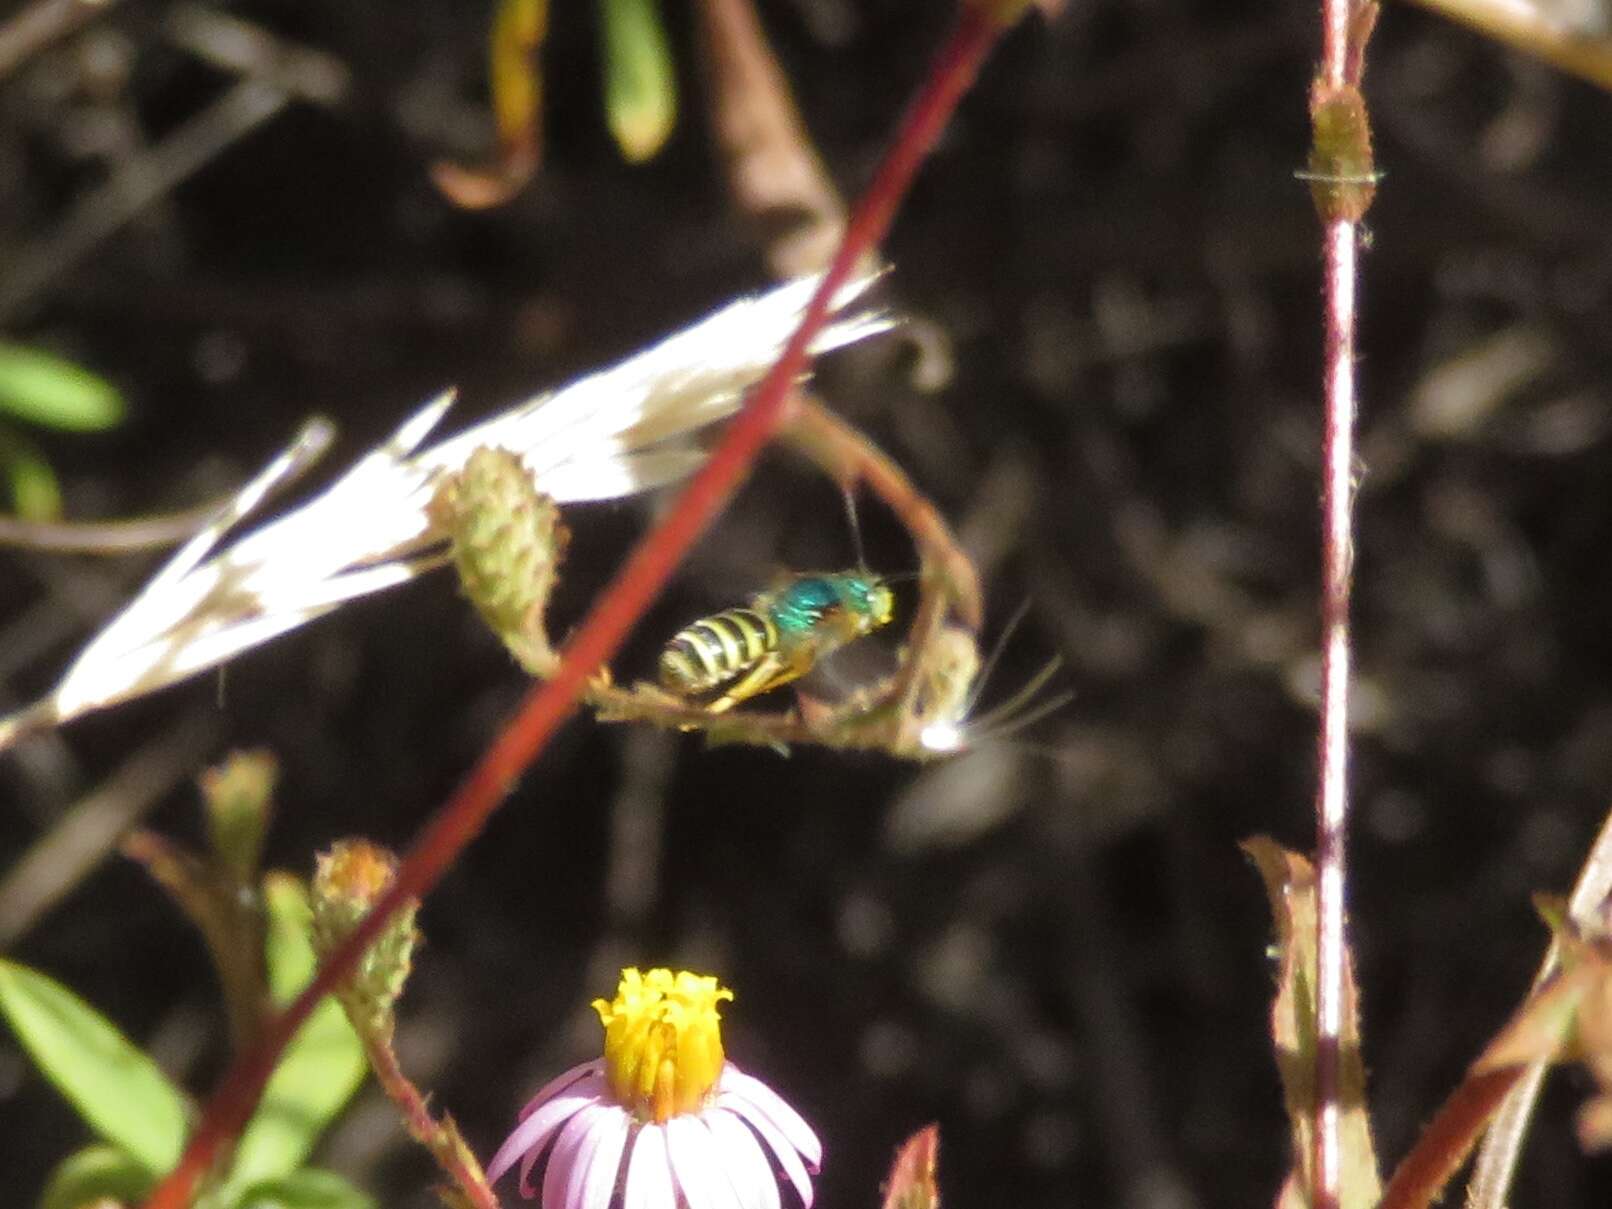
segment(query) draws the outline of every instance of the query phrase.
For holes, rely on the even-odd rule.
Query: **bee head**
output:
[[[880,628],[892,620],[894,605],[894,595],[887,583],[881,578],[870,575],[849,575],[845,577],[845,593],[852,610],[865,626],[865,632]]]

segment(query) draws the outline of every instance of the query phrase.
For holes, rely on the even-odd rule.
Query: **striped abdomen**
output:
[[[659,663],[659,682],[664,689],[684,696],[696,695],[714,689],[751,669],[778,646],[778,631],[766,614],[740,606],[692,623],[677,634],[663,650]]]

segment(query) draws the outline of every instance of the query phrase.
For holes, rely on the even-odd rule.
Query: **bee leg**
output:
[[[791,666],[775,652],[767,655],[748,673],[719,698],[705,706],[708,712],[720,713],[747,699],[798,678],[805,669]]]

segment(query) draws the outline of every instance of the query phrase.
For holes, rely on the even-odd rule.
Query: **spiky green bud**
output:
[[[396,873],[397,859],[387,850],[362,839],[340,841],[318,857],[312,892],[312,933],[315,948],[323,960],[354,928],[389,887]],[[367,1036],[389,1042],[393,1024],[393,1009],[410,973],[413,949],[420,937],[415,925],[419,902],[412,900],[395,914],[358,963],[349,980],[337,991],[356,1029]]]
[[[504,449],[476,449],[459,473],[443,478],[431,505],[432,520],[448,535],[463,591],[513,654],[533,675],[551,674],[555,659],[544,628],[544,614],[568,537],[555,502],[537,489],[520,457]]]

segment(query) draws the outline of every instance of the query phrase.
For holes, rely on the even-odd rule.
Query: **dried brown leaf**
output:
[[[938,1153],[938,1125],[931,1124],[914,1133],[900,1147],[893,1162],[886,1182],[883,1209],[939,1209],[940,1202],[937,1177]]]
[[[1277,988],[1271,1016],[1272,1038],[1282,1082],[1297,1164],[1277,1198],[1278,1209],[1296,1209],[1309,1203],[1308,1191],[1313,1185],[1314,1130],[1319,1111],[1315,1099],[1316,1048],[1315,985],[1317,958],[1317,913],[1314,869],[1307,859],[1262,836],[1245,840],[1241,846],[1258,869],[1266,888],[1277,933]],[[1364,1070],[1360,1055],[1357,998],[1352,958],[1346,961],[1340,1092],[1343,1209],[1369,1209],[1377,1204],[1382,1187],[1364,1099]]]
[[[814,148],[797,109],[787,81],[772,52],[751,0],[703,0],[698,4],[710,123],[725,156],[730,189],[738,207],[763,229],[771,269],[782,278],[822,271],[834,254],[845,225],[845,207]]]
[[[1604,984],[1609,971],[1606,963],[1592,952],[1581,949],[1582,959],[1574,961],[1530,996],[1490,1042],[1471,1068],[1473,1074],[1483,1074],[1514,1066],[1524,1066],[1535,1061],[1557,1061],[1574,1053],[1575,1032],[1581,1009],[1596,990]]]
[[[541,152],[542,78],[536,57],[547,34],[548,0],[499,0],[489,39],[489,69],[493,108],[498,133],[496,162],[483,166],[469,166],[443,160],[432,165],[431,173],[436,186],[450,201],[464,209],[485,209],[502,204],[517,194],[537,170]]]

